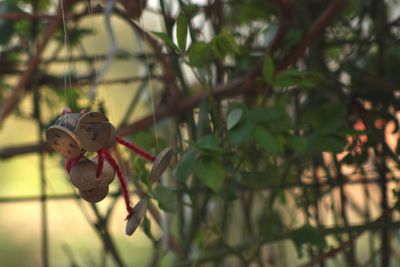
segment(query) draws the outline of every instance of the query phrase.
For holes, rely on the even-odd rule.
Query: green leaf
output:
[[[198,13],[200,9],[198,5],[192,4],[186,4],[181,7],[183,11],[187,17],[188,18],[192,18]]]
[[[268,131],[262,127],[256,126],[253,131],[254,138],[256,143],[271,154],[277,154],[282,152],[283,150],[283,141],[282,137],[279,136]]]
[[[176,210],[177,204],[177,200],[175,194],[170,188],[160,185],[158,185],[152,192],[154,197],[158,202],[160,208],[167,212],[173,212]]]
[[[298,86],[304,88],[311,88],[316,86],[316,85],[320,80],[319,76],[317,74],[313,73],[306,72],[294,69],[289,69],[280,72],[277,74],[272,84],[275,86],[279,87],[283,87]]]
[[[200,68],[204,67],[210,63],[211,61],[211,52],[210,47],[207,43],[203,42],[199,41],[201,42],[196,42],[192,44],[188,52],[188,62],[190,66]]]
[[[222,139],[215,135],[207,135],[203,137],[196,143],[192,144],[194,148],[195,148],[204,152],[212,152],[221,151],[221,147]]]
[[[268,167],[265,171],[261,172],[249,171],[244,171],[240,172],[240,178],[239,180],[240,184],[250,188],[255,189],[267,186],[278,186],[280,181],[276,178],[279,177],[279,168],[275,167]]]
[[[249,140],[250,139],[253,126],[252,125],[250,122],[242,122],[244,123],[240,123],[231,129],[228,133],[229,139],[232,143],[237,145],[240,144],[241,144]]]
[[[202,156],[204,157],[200,157],[198,161],[196,161],[194,172],[198,176],[202,183],[216,192],[218,192],[224,182],[225,176],[225,171],[224,167],[221,162],[217,159],[212,157],[206,157]]]
[[[259,107],[255,107],[249,111],[248,117],[254,122],[272,122],[286,120],[288,119],[288,116],[286,112],[276,108]]]
[[[315,130],[319,133],[327,134],[336,132],[341,129],[346,116],[346,109],[342,104],[338,103],[329,103],[313,109],[308,112],[305,117],[308,122],[312,125]]]
[[[271,211],[264,215],[262,219],[260,221],[260,225],[261,233],[266,242],[270,242],[275,241],[284,230],[284,225],[279,215],[276,211],[272,210]]]
[[[151,222],[145,215],[141,224],[142,229],[145,234],[149,239],[154,240],[154,237],[151,231]]]
[[[338,136],[334,135],[329,135],[315,134],[310,137],[308,144],[308,151],[315,152],[329,152],[338,153],[342,152],[347,143],[347,141],[345,137]]]
[[[314,227],[309,224],[305,224],[300,228],[293,231],[289,234],[290,239],[294,242],[295,246],[300,257],[302,257],[302,253],[301,249],[304,244],[309,244],[317,247],[318,248],[324,248],[327,244],[325,239],[323,235]]]
[[[166,33],[162,32],[155,32],[153,31],[152,33],[162,40],[164,41],[165,45],[166,45],[173,50],[178,53],[182,52],[181,51],[179,47],[174,44],[174,42],[172,40]]]
[[[227,31],[223,31],[215,37],[214,38],[210,43],[211,48],[216,57],[222,60],[226,55],[234,55],[239,54],[240,50],[238,46],[235,41],[234,37],[228,32]]]
[[[181,161],[178,162],[175,169],[175,175],[178,180],[178,181],[185,182],[192,173],[196,160],[197,153],[195,150],[191,149],[187,151]]]
[[[229,130],[236,126],[239,122],[242,117],[243,113],[243,110],[240,108],[236,108],[232,110],[228,113],[227,120],[227,129]]]
[[[289,146],[290,147],[295,151],[298,153],[302,154],[306,153],[308,145],[308,139],[302,136],[290,136],[286,138],[286,141]]]
[[[179,48],[184,52],[186,50],[187,34],[187,23],[185,14],[182,12],[181,12],[177,20],[177,40]]]
[[[272,59],[270,55],[268,54],[266,54],[264,58],[264,61],[262,71],[263,77],[266,82],[271,83],[272,81],[273,76],[274,72],[274,64]]]

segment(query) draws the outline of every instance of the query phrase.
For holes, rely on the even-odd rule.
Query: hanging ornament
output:
[[[84,110],[79,113],[73,113],[71,109],[65,108],[62,115],[56,120],[55,124],[47,129],[46,134],[46,139],[52,148],[67,158],[65,168],[70,177],[72,184],[79,189],[79,193],[82,198],[87,201],[93,203],[99,202],[107,196],[109,189],[109,184],[113,181],[116,173],[119,180],[126,207],[128,214],[127,216],[126,235],[132,235],[142,220],[147,209],[147,199],[142,199],[132,208],[130,201],[130,197],[126,178],[123,172],[109,150],[112,145],[116,143],[123,145],[146,160],[153,163],[150,173],[150,181],[157,182],[165,170],[168,166],[173,153],[171,148],[166,148],[160,152],[156,157],[152,155],[139,147],[119,136],[118,136],[115,128],[104,114],[97,112],[87,112]],[[98,156],[91,159],[84,158],[85,152],[96,152]]]

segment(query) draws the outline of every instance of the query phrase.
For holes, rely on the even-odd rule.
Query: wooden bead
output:
[[[46,132],[46,138],[51,147],[56,151],[66,157],[69,158],[78,157],[81,152],[81,145],[78,139],[74,133],[70,130],[64,127],[57,125],[55,125],[48,128]]]
[[[147,200],[145,199],[141,199],[135,206],[133,209],[132,216],[128,219],[125,230],[125,233],[130,236],[131,235],[135,232],[137,228],[140,224],[144,217],[146,213],[147,207]]]
[[[173,154],[173,150],[172,149],[168,147],[161,151],[157,156],[153,164],[152,168],[150,172],[150,180],[153,182],[157,182],[165,170],[168,166]]]
[[[105,115],[98,112],[88,112],[81,117],[76,128],[74,132],[77,136],[81,144],[81,147],[87,151],[94,152],[106,147],[112,135],[114,127],[110,123]]]
[[[80,190],[79,191],[81,197],[85,200],[91,203],[96,203],[104,199],[107,195],[109,191],[109,186],[107,185],[103,185],[94,189],[86,191]]]
[[[96,179],[96,170],[97,164],[89,160],[85,159],[78,162],[77,164],[73,165],[70,171],[70,178],[73,185],[79,189],[85,191],[92,190],[100,186],[100,179]]]

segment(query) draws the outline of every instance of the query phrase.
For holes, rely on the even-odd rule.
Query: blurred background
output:
[[[399,131],[400,9],[396,0],[311,0],[223,0],[114,0],[101,1],[2,0],[0,8],[0,266],[334,266],[400,266],[399,235]],[[116,149],[115,155],[128,178],[133,204],[146,197],[150,206],[141,225],[132,237],[125,235],[126,213],[117,180],[112,183],[108,197],[95,206],[80,199],[64,168],[65,159],[46,144],[45,132],[56,120],[67,105],[77,112],[82,109],[104,112],[124,137],[154,154],[169,146],[175,151],[169,168],[157,183],[148,180],[150,165],[123,148]]]
[[[72,186],[64,169],[64,159],[55,153],[44,154],[42,159],[37,153],[29,153],[0,161],[1,178],[4,182],[0,191],[1,235],[0,266],[43,266],[43,227],[41,199],[43,195],[41,179],[45,179],[46,230],[48,266],[119,266],[108,258],[103,264],[104,248],[93,225],[97,219],[87,202],[81,201],[76,197],[76,189]],[[64,42],[62,25],[55,34],[56,38],[51,39],[43,52],[41,60],[49,62],[47,68],[48,79],[54,78],[54,84],[44,85],[41,89],[41,128],[35,119],[29,118],[34,112],[34,97],[31,88],[20,103],[16,111],[5,120],[0,132],[0,146],[4,148],[44,142],[44,124],[49,123],[60,115],[64,107],[73,105],[74,110],[87,107],[89,101],[86,92],[80,92],[88,85],[78,85],[83,76],[91,80],[92,68],[101,69],[109,47],[108,34],[105,32],[103,14],[99,12],[81,19],[72,29],[80,29],[83,33],[68,34],[69,41]],[[147,87],[136,97],[136,92],[142,83],[139,78],[146,76],[147,66],[142,59],[145,54],[144,45],[135,32],[120,19],[113,17],[111,21],[117,43],[119,60],[115,60],[103,79],[111,80],[111,84],[101,85],[97,88],[96,103],[107,111],[107,116],[115,126],[120,125],[133,97],[138,98],[134,111],[124,122],[130,122],[142,117],[151,110],[151,92]],[[151,255],[151,243],[140,230],[132,237],[125,236],[125,209],[122,199],[118,199],[109,224],[109,231],[113,238],[122,260],[129,266],[146,266],[147,260]],[[160,17],[150,12],[145,12],[142,23],[147,29],[160,30]],[[20,14],[32,12],[30,1],[22,2],[4,1],[1,6],[18,4]],[[92,2],[77,3],[77,10],[89,10],[100,3]],[[106,211],[112,200],[107,199],[97,205],[100,211]],[[14,23],[19,27],[29,28],[30,20],[19,20]],[[13,84],[19,77],[7,77],[1,80],[3,84]],[[58,2],[42,1],[46,8],[54,9]],[[115,180],[109,192],[119,192],[119,185]],[[15,49],[17,37],[13,36],[9,45]],[[154,94],[158,94],[159,85],[154,80],[153,85]],[[89,63],[82,61],[81,57],[91,57],[93,62]],[[15,57],[20,58],[26,56],[15,50]],[[154,134],[152,130],[147,133],[154,140]],[[2,20],[2,32],[7,28]],[[153,2],[148,4],[156,8],[157,4]],[[131,201],[135,203],[139,199],[135,198]],[[45,170],[40,171],[42,163]],[[133,56],[141,54],[139,59]]]

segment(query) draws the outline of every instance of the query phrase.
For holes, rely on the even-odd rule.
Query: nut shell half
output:
[[[70,171],[70,178],[73,185],[79,189],[85,191],[92,190],[100,186],[100,179],[96,179],[96,172],[97,164],[89,160],[84,159],[86,160],[79,161],[77,164],[73,165]]]
[[[109,186],[107,185],[102,185],[104,186],[100,186],[92,190],[85,191],[79,190],[79,193],[82,198],[87,201],[91,203],[96,203],[104,199],[107,195],[109,191]]]
[[[147,208],[147,200],[145,199],[141,199],[135,206],[133,209],[132,216],[128,219],[125,230],[125,233],[130,236],[131,235],[135,232],[137,228],[140,224],[145,215]]]
[[[150,180],[153,182],[157,182],[165,170],[168,166],[173,154],[173,152],[172,148],[168,147],[164,149],[157,155],[157,156],[153,164],[152,168],[150,172]]]
[[[109,120],[103,113],[97,112],[86,112],[88,113],[84,113],[80,118],[78,123],[96,123],[109,122]]]
[[[108,122],[101,122],[97,123],[87,122],[89,123],[84,122],[80,122],[75,130],[75,133],[81,144],[82,148],[88,151],[93,152],[97,151],[102,148],[106,147],[109,141],[112,134],[112,125]]]
[[[71,158],[79,156],[81,152],[81,145],[77,137],[73,132],[66,128],[58,125],[55,125],[48,128],[46,132],[46,138],[48,142],[53,149],[67,158]]]

